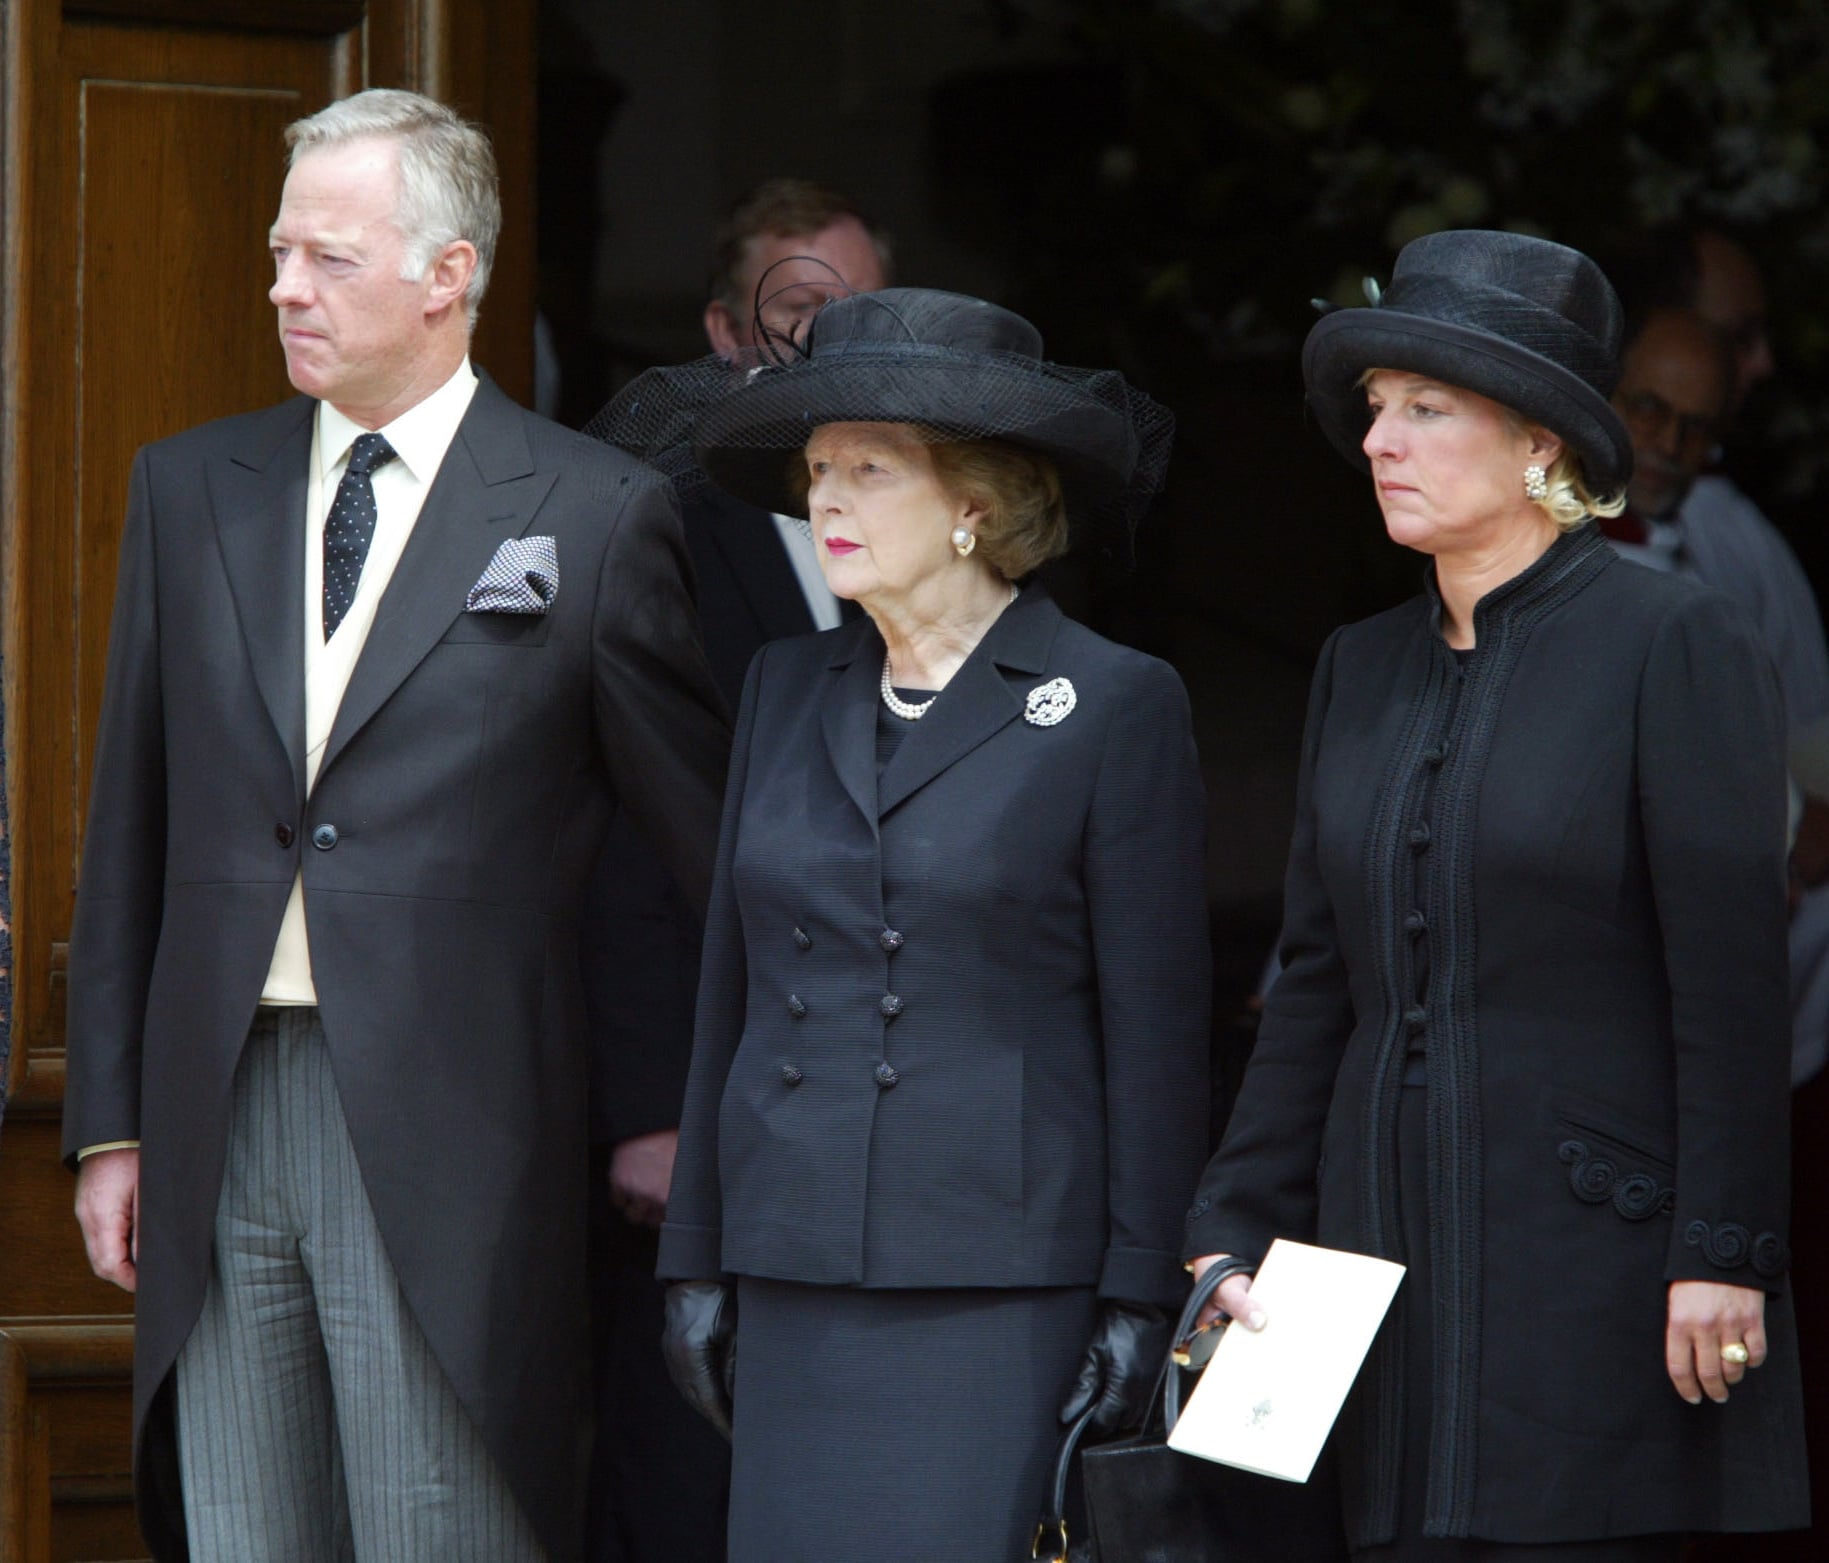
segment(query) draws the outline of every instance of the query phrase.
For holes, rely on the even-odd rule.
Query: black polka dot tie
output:
[[[324,527],[322,616],[325,641],[331,638],[353,601],[376,524],[377,510],[371,473],[397,456],[384,437],[372,432],[359,435],[353,443],[345,471],[339,483]]]

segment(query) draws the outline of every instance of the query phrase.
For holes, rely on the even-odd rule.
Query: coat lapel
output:
[[[464,610],[465,597],[503,540],[525,532],[556,478],[555,472],[536,473],[519,409],[484,376],[447,453],[388,586],[337,713],[319,771],[320,779],[355,736],[423,659]]]
[[[1038,588],[1033,587],[999,617],[922,719],[913,726],[880,776],[876,787],[878,816],[882,817],[1023,713],[1028,687],[1008,678],[1004,670],[1032,676],[1046,667],[1048,651],[1061,619],[1060,609]]]
[[[223,558],[256,684],[292,766],[298,797],[304,796],[305,703],[304,688],[304,522],[315,402],[302,396],[280,406],[255,424],[244,445],[208,469],[211,506]]]
[[[876,712],[883,641],[866,621],[841,631],[831,664],[832,685],[821,705],[821,720],[828,756],[844,787],[875,834],[878,815],[876,761]]]

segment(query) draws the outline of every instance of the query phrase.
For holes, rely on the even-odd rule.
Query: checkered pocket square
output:
[[[560,584],[555,539],[549,535],[508,539],[500,545],[480,578],[467,594],[465,605],[467,611],[543,615],[555,599]]]

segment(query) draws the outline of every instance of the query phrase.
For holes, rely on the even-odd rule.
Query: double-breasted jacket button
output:
[[[900,1077],[898,1071],[885,1061],[878,1064],[873,1071],[874,1078],[879,1088],[885,1090],[892,1089],[899,1081]]]
[[[802,927],[796,926],[793,931],[792,937],[795,944],[802,951],[810,949],[813,941]]]
[[[892,1020],[901,1014],[905,1007],[904,999],[893,993],[888,993],[883,996],[879,1003],[879,1010],[885,1018]]]
[[[799,1068],[791,1064],[783,1064],[780,1069],[780,1077],[784,1085],[791,1087],[799,1086],[804,1079],[804,1074]]]
[[[314,847],[322,851],[332,850],[338,843],[339,835],[337,828],[332,823],[323,823],[313,829],[311,839]]]
[[[1446,743],[1442,742],[1433,746],[1425,752],[1423,757],[1426,764],[1432,768],[1440,767],[1446,760],[1448,751]]]
[[[1429,1015],[1425,1006],[1418,1004],[1410,1007],[1405,1011],[1404,1020],[1411,1035],[1421,1034],[1426,1028]]]
[[[1428,823],[1424,821],[1418,823],[1410,833],[1409,840],[1413,850],[1420,853],[1427,850],[1432,840],[1432,832]]]
[[[807,1005],[795,994],[789,994],[786,1003],[787,1012],[796,1020],[804,1017],[807,1012]]]
[[[1426,931],[1427,924],[1425,916],[1420,910],[1412,909],[1405,915],[1404,924],[1406,931],[1413,935],[1420,934]]]
[[[886,953],[893,954],[899,950],[905,942],[905,936],[897,930],[885,926],[878,935],[878,941],[881,947]]]
[[[288,848],[292,845],[295,838],[295,833],[292,826],[284,822],[278,822],[274,828],[274,838],[282,848]]]

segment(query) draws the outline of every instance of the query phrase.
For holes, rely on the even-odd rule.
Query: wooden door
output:
[[[7,1115],[0,1137],[0,1563],[143,1557],[130,1506],[128,1440],[131,1298],[89,1275],[71,1212],[72,1180],[58,1162],[63,1065],[63,953],[70,923],[129,464],[137,446],[207,419],[272,403],[289,394],[266,291],[271,277],[265,242],[284,176],[282,129],[292,120],[365,85],[406,85],[442,98],[491,129],[504,177],[505,235],[475,354],[513,396],[532,390],[533,0],[455,6],[424,0],[15,0],[0,6],[5,114],[0,126],[0,549],[5,571],[6,744],[13,860],[14,1018]]]

